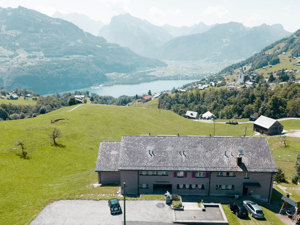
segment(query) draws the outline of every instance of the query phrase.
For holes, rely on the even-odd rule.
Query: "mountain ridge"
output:
[[[105,74],[114,72],[121,73],[128,73],[160,66],[165,66],[164,62],[139,56],[127,48],[123,48],[116,44],[107,43],[105,39],[93,35],[83,31],[74,24],[64,20],[50,17],[36,11],[22,7],[17,8],[0,8],[0,66],[0,85],[8,89],[19,88],[24,88],[33,90],[42,94],[50,92],[50,93],[82,88],[104,82],[108,79]]]

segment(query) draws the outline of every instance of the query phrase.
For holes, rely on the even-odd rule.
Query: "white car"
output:
[[[262,219],[265,218],[264,215],[263,211],[260,206],[256,203],[252,201],[248,200],[244,200],[243,203],[244,206],[248,211],[251,215],[253,217],[258,219]]]

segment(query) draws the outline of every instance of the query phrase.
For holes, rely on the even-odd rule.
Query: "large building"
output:
[[[131,195],[163,193],[167,190],[173,193],[184,195],[221,196],[232,196],[237,195],[241,196],[250,195],[256,198],[266,201],[270,201],[272,192],[273,180],[273,176],[277,169],[266,138],[248,137],[212,137],[190,136],[123,136],[121,141],[105,142],[101,142],[96,167],[96,172],[98,172],[99,181],[102,185],[111,184],[122,184],[126,181],[126,193]]]

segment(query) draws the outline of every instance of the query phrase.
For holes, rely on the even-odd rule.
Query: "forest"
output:
[[[264,82],[260,82],[255,88],[246,88],[230,90],[225,87],[217,87],[204,90],[195,90],[184,93],[177,93],[169,95],[167,94],[162,95],[159,101],[158,108],[171,110],[182,116],[189,110],[198,112],[200,115],[209,110],[218,118],[230,119],[235,118],[249,118],[252,114],[256,112],[260,115],[268,116],[276,119],[284,117],[300,117],[300,84],[296,83],[287,83],[270,88],[268,83]]]

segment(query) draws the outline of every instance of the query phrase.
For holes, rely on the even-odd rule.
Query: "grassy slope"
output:
[[[14,105],[19,105],[24,104],[35,105],[37,101],[33,101],[31,98],[27,98],[25,101],[23,97],[21,97],[17,100],[12,100],[4,99],[0,99],[0,105],[3,104],[10,104],[10,103]]]
[[[181,117],[169,111],[154,109],[148,109],[136,107],[126,107],[91,105],[83,105],[69,113],[70,107],[61,109],[35,118],[21,120],[0,122],[0,172],[1,176],[0,183],[0,224],[27,224],[36,216],[45,205],[56,199],[92,199],[109,198],[116,193],[119,187],[108,187],[92,188],[90,184],[97,183],[97,177],[94,171],[99,142],[103,140],[120,140],[122,135],[146,134],[150,133],[154,135],[159,134],[206,135],[213,133],[213,124],[198,123]],[[242,136],[247,125],[248,136],[252,134],[252,124],[246,124],[234,126],[220,124],[216,124],[216,135],[225,135]],[[16,154],[15,144],[16,140],[23,140],[32,159],[28,160],[20,159]],[[54,127],[60,128],[63,136],[57,141],[67,147],[61,148],[52,146],[49,135]],[[63,118],[69,119],[51,125],[50,119]],[[272,220],[271,214],[268,221]]]
[[[100,189],[99,193],[89,185],[96,182],[97,178],[94,172],[95,164],[99,142],[103,140],[120,140],[121,135],[144,134],[166,134],[197,135],[209,135],[214,127],[210,124],[196,123],[178,116],[174,113],[162,110],[127,107],[88,105],[84,105],[71,112],[67,111],[71,108],[63,108],[48,114],[31,119],[1,122],[0,139],[0,172],[1,176],[0,185],[0,224],[23,224],[27,223],[36,216],[43,207],[48,203],[49,199],[76,198],[90,194],[99,194],[103,192],[115,192],[116,188],[112,190]],[[250,125],[228,126],[216,124],[216,135],[228,135],[241,136],[244,131],[244,127]],[[28,160],[21,159],[15,155],[15,144],[16,140],[23,140],[32,158]],[[58,142],[64,144],[66,148],[52,147],[49,135],[54,127],[60,128],[63,135]],[[57,118],[65,118],[69,119],[52,125],[49,120]]]

